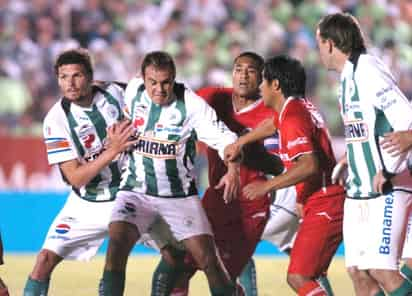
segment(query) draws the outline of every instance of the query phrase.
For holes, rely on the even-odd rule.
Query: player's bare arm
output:
[[[348,165],[347,161],[346,152],[345,155],[338,161],[333,170],[331,178],[333,184],[340,184],[338,185],[344,186],[346,178],[347,173],[347,169]]]
[[[272,119],[266,119],[259,124],[255,129],[238,138],[236,142],[232,144],[227,146],[224,153],[225,158],[225,162],[233,161],[240,156],[242,147],[248,143],[252,143],[270,136],[274,134],[276,130],[275,126]]]
[[[400,154],[405,152],[412,148],[412,130],[409,130],[405,131],[399,131],[385,134],[383,139],[381,143],[382,144],[382,148],[384,149],[393,156],[399,156]]]
[[[233,200],[238,196],[239,187],[240,185],[239,174],[240,166],[238,163],[234,162],[229,162],[228,165],[228,170],[226,174],[220,179],[219,184],[215,185],[215,189],[219,189],[224,188],[224,192],[223,197],[225,203],[229,203]]]
[[[268,192],[291,186],[304,181],[309,177],[317,173],[319,169],[318,159],[315,153],[310,153],[308,154],[304,154],[298,157],[293,166],[284,173],[270,180],[261,182],[254,182],[248,185],[243,189],[243,193],[247,199],[254,199],[258,197],[266,196]]]
[[[76,159],[70,160],[59,164],[60,169],[69,183],[76,188],[79,188],[89,183],[103,168],[111,163],[118,155],[120,153],[124,151],[129,147],[135,144],[138,140],[128,140],[134,134],[134,130],[131,124],[127,121],[120,122],[122,123],[115,124],[108,128],[107,135],[108,144],[106,148],[95,160],[85,163],[81,163]]]

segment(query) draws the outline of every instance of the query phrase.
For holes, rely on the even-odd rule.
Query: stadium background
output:
[[[314,35],[314,28],[321,15],[337,11],[348,11],[357,16],[368,39],[371,51],[383,57],[397,78],[401,88],[411,100],[412,93],[412,2],[404,0],[312,0],[308,1],[252,0],[28,0],[0,0],[0,220],[7,261],[9,255],[36,252],[40,247],[50,222],[64,202],[68,187],[61,182],[58,170],[48,167],[41,137],[41,122],[46,112],[54,103],[59,95],[53,68],[54,57],[62,50],[80,46],[88,48],[93,56],[96,79],[126,81],[137,73],[142,58],[148,51],[160,49],[169,51],[175,58],[178,70],[178,80],[185,81],[194,89],[207,85],[230,85],[232,59],[243,50],[253,50],[266,57],[282,53],[287,53],[301,60],[307,69],[308,79],[307,91],[309,96],[320,108],[330,128],[339,155],[342,151],[342,130],[336,102],[337,78],[335,74],[326,72],[320,65]],[[206,162],[203,156],[199,157],[199,182],[202,188],[207,184],[205,170]],[[275,248],[267,244],[260,244],[257,253],[261,255],[280,255]],[[140,255],[150,251],[139,246],[135,251]],[[0,277],[4,269],[8,278],[7,265],[0,268]]]

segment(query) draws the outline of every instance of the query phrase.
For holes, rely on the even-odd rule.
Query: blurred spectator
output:
[[[80,46],[88,48],[92,53],[96,71],[96,79],[126,81],[138,73],[141,59],[148,51],[160,49],[167,50],[175,57],[179,71],[178,79],[186,81],[194,90],[206,84],[230,85],[230,66],[235,55],[244,50],[254,50],[267,57],[285,52],[303,61],[308,73],[308,93],[323,109],[333,135],[341,135],[342,131],[336,111],[336,86],[330,76],[321,69],[315,48],[314,27],[322,15],[340,10],[354,13],[360,20],[374,52],[384,56],[384,60],[395,74],[403,91],[412,98],[412,3],[406,0],[307,0],[154,0],[0,0],[0,90],[3,96],[0,106],[0,133],[19,134],[31,133],[37,134],[46,110],[54,103],[59,95],[52,67],[56,55],[62,50]]]

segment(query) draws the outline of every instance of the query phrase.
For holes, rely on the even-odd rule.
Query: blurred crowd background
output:
[[[254,50],[265,57],[286,53],[300,59],[306,67],[308,76],[308,96],[321,108],[333,135],[340,136],[342,132],[337,106],[337,75],[326,71],[321,67],[317,52],[314,29],[322,15],[339,11],[347,11],[357,16],[368,39],[370,50],[381,56],[391,69],[408,98],[412,100],[412,1],[366,0],[310,0],[306,1],[254,0],[6,0],[0,0],[0,135],[40,135],[43,117],[59,96],[53,65],[56,55],[63,50],[81,46],[89,49],[94,61],[95,79],[126,81],[137,73],[144,53],[154,50],[166,50],[174,56],[178,69],[178,79],[186,82],[194,89],[207,85],[231,85],[231,68],[234,56],[245,50]]]

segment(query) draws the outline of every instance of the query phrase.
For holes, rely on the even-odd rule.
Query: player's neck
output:
[[[91,106],[93,102],[93,92],[91,91],[85,95],[80,97],[75,101],[73,103],[81,107],[82,107],[86,108]]]
[[[256,98],[248,98],[244,96],[241,96],[233,94],[232,99],[233,105],[234,107],[236,112],[238,112],[256,102]]]

